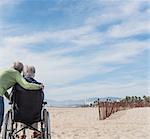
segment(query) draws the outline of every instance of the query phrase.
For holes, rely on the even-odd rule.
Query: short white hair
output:
[[[33,66],[26,66],[26,70],[24,70],[24,76],[34,77],[35,73],[35,67]]]

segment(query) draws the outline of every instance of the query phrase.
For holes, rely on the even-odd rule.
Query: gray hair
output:
[[[13,68],[21,73],[23,71],[23,67],[24,67],[22,63],[18,61],[17,61],[13,63],[13,67],[11,68]]]
[[[25,72],[24,70],[24,76],[33,77],[35,76],[35,67],[33,66],[28,66],[25,68],[27,68]]]

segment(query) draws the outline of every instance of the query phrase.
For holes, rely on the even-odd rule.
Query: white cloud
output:
[[[109,48],[109,50],[106,50],[101,53],[98,53],[93,56],[93,62],[95,63],[99,63],[103,64],[108,63],[125,63],[135,59],[138,54],[140,54],[147,49],[148,49],[148,47],[149,41],[142,42],[138,41],[129,41],[127,42],[122,43],[118,44],[120,43],[113,45],[112,44]]]
[[[25,46],[29,44],[36,44],[41,42],[50,41],[54,41],[58,43],[65,42],[70,42],[70,40],[75,40],[73,39],[78,38],[83,35],[86,34],[90,33],[92,30],[93,29],[89,26],[84,26],[82,27],[71,29],[64,30],[52,32],[50,31],[51,32],[46,31],[48,32],[39,32],[28,34],[23,35],[19,36],[8,36],[4,38],[2,44],[5,46],[9,46],[7,45],[11,44],[11,46]]]
[[[150,28],[149,26],[150,22],[148,21],[141,21],[133,19],[134,20],[123,23],[119,25],[114,25],[108,32],[108,33],[111,37],[120,38],[134,36],[141,34],[146,34],[150,33]]]
[[[18,0],[0,0],[0,6],[4,6],[8,5],[15,4],[19,2]]]
[[[139,11],[140,6],[141,6],[144,1],[138,0],[128,0],[121,3],[123,4],[119,4],[122,6],[120,6],[120,10],[126,15],[137,14]],[[146,0],[145,1],[146,3]]]

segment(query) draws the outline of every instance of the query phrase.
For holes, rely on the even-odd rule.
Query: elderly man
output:
[[[21,73],[23,69],[23,64],[20,62],[16,62],[12,65],[14,66],[10,69],[4,70],[0,70],[0,131],[1,133],[1,128],[3,120],[4,112],[4,102],[3,98],[4,94],[9,100],[9,95],[7,91],[8,89],[12,87],[17,83],[24,88],[30,90],[38,90],[44,87],[43,86],[41,83],[40,85],[38,84],[30,83],[25,80],[22,76]]]

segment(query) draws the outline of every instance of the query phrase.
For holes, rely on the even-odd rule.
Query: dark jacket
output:
[[[36,81],[34,78],[30,77],[24,77],[26,80],[27,81],[31,83],[40,84],[42,83]]]

